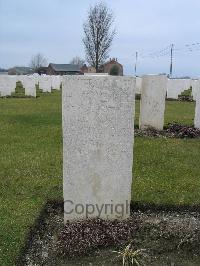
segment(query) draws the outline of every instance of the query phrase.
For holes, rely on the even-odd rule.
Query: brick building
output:
[[[102,73],[108,73],[110,75],[123,76],[123,67],[117,60],[117,58],[116,58],[111,59],[110,57],[110,60],[101,66],[100,65],[99,72]]]

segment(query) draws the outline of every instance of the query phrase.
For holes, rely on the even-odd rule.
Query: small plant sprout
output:
[[[139,266],[144,264],[141,263],[141,260],[144,255],[144,253],[145,249],[141,249],[133,250],[132,245],[132,243],[130,243],[121,251],[112,251],[117,253],[120,255],[117,257],[122,257],[123,262],[123,266],[135,265]]]

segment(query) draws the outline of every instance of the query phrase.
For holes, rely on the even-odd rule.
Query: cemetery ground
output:
[[[12,98],[0,99],[0,184],[1,188],[0,193],[0,265],[14,265],[17,258],[22,251],[30,231],[36,222],[47,202],[53,202],[46,213],[43,229],[47,232],[55,225],[61,226],[63,213],[61,207],[56,208],[62,200],[62,138],[61,115],[61,91],[56,91],[50,94],[42,94],[36,99],[31,98],[17,99]],[[188,139],[157,137],[136,137],[134,143],[134,175],[132,191],[132,201],[142,208],[136,209],[134,215],[137,227],[143,221],[144,234],[141,234],[142,243],[138,242],[139,249],[145,243],[151,247],[151,242],[156,246],[155,237],[158,233],[155,228],[159,224],[164,229],[163,217],[167,219],[166,213],[160,212],[152,217],[155,211],[155,205],[158,209],[169,208],[168,219],[180,216],[179,223],[183,226],[176,229],[187,235],[188,221],[196,221],[195,226],[199,223],[198,215],[194,210],[200,206],[200,180],[199,172],[200,158],[199,154],[200,148],[200,139]],[[170,122],[176,122],[189,125],[193,124],[195,102],[166,101],[165,126]],[[154,219],[153,231],[155,236],[148,234],[149,242],[145,242],[145,235],[151,231],[147,225],[149,221]],[[180,206],[190,209],[188,212],[173,212],[170,208],[176,208]],[[136,126],[138,125],[139,101],[136,102]],[[145,211],[145,206],[152,206],[152,212]],[[58,222],[52,222],[51,216],[57,217]],[[109,258],[111,253],[100,255]],[[119,250],[119,247],[113,247],[112,250]],[[183,244],[189,239],[183,239]],[[118,253],[112,253],[115,258]],[[53,214],[48,214],[51,209]],[[87,258],[83,260],[88,263]],[[162,243],[166,244],[162,238]]]

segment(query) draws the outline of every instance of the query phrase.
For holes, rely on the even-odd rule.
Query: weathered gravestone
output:
[[[16,85],[16,76],[2,75],[0,75],[0,96],[7,96],[11,95],[11,93],[15,91]]]
[[[39,81],[40,75],[36,73],[35,73],[32,75],[31,76],[35,81],[35,85],[38,85],[39,83]]]
[[[50,92],[51,94],[51,76],[45,75],[41,75],[39,78],[39,89],[40,89],[44,92]]]
[[[26,77],[26,75],[18,75],[17,74],[16,79],[18,83],[20,81],[23,86],[23,83]]]
[[[141,94],[141,91],[142,79],[141,77],[136,77],[136,94]]]
[[[36,97],[36,81],[34,77],[32,76],[26,76],[23,80],[23,86],[25,89],[25,95],[28,96]]]
[[[200,91],[200,80],[196,79],[193,79],[191,80],[192,94],[193,99],[195,102],[198,94],[199,89]]]
[[[200,129],[200,87],[196,92],[196,102],[195,113],[194,126],[199,129]],[[199,80],[199,84],[200,86],[200,82]]]
[[[65,211],[64,220],[84,219],[88,217],[98,217],[108,219],[124,219],[129,217],[130,207],[132,175],[133,148],[134,130],[134,97],[135,79],[127,77],[65,76],[63,79],[62,102],[63,134],[64,201],[65,201],[64,208]]]
[[[60,90],[61,81],[60,80],[60,76],[58,76],[52,75],[51,78],[51,88],[55,90]]]
[[[104,76],[108,76],[110,74],[106,73],[84,73],[85,76],[102,76],[100,77]]]
[[[151,127],[156,129],[161,130],[163,129],[164,121],[165,101],[166,91],[167,81],[167,77],[164,75],[144,75],[142,78],[142,88],[141,92],[140,111],[140,128],[143,129],[151,128]]]
[[[191,80],[189,79],[167,79],[167,98],[172,99],[178,99],[178,96],[185,90],[189,89],[191,85]]]

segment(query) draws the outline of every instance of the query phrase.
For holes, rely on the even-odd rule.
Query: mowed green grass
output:
[[[46,94],[39,98],[35,99],[0,99],[0,196],[0,265],[14,265],[15,258],[24,242],[25,237],[42,207],[48,199],[55,199],[62,198],[62,149],[61,126],[61,94],[57,92],[50,94]]]
[[[14,265],[15,260],[21,249],[24,243],[25,238],[30,228],[34,223],[45,203],[49,200],[62,200],[62,138],[61,115],[61,92],[54,92],[51,94],[44,94],[40,97],[36,99],[0,99],[0,213],[0,265]],[[200,176],[199,172],[200,168],[200,140],[163,139],[141,138],[135,138],[134,161],[134,165],[133,200],[144,203],[169,204],[200,204]],[[168,122],[176,121],[187,124],[193,124],[194,108],[194,103],[167,102],[167,109],[166,116]],[[138,117],[138,101],[136,107],[136,113]]]
[[[161,205],[200,205],[200,139],[180,139],[150,138],[144,138],[138,137],[135,138],[134,153],[134,171],[133,175],[132,198],[133,200],[143,204],[147,203]]]
[[[170,101],[166,101],[165,112],[164,126],[167,126],[168,123],[176,122],[177,123],[188,125],[192,125],[194,124],[195,106],[195,102],[190,102]],[[139,126],[139,121],[140,105],[140,101],[138,100],[136,101],[135,114],[135,125],[138,126]]]

